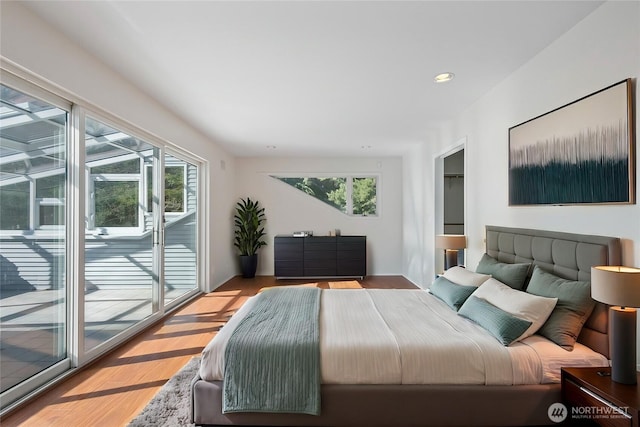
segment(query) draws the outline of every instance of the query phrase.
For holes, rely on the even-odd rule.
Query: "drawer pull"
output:
[[[610,408],[617,413],[621,415],[630,420],[632,419],[631,415],[627,413],[618,407],[609,402],[605,400],[601,397],[589,390],[583,387],[579,387],[581,391],[600,402]]]

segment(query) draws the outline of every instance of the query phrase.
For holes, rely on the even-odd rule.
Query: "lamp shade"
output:
[[[466,235],[461,235],[445,234],[443,235],[437,235],[435,243],[437,248],[448,249],[462,249],[466,248]]]
[[[617,266],[596,266],[591,268],[591,292],[592,298],[603,303],[610,305],[626,307],[640,307],[640,269],[631,267]]]

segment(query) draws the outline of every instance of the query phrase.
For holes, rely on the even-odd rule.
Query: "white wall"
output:
[[[434,249],[433,244],[426,244],[434,241],[434,230],[427,227],[427,223],[435,224],[433,208],[429,209],[427,199],[433,205],[433,199],[432,186],[426,186],[425,182],[431,170],[425,160],[426,145],[419,145],[410,150],[403,158],[403,224],[402,228],[403,240],[402,261],[403,275],[417,285],[422,287],[431,282],[426,282],[425,278],[433,275],[433,266],[429,259],[434,260]]]
[[[508,128],[540,115],[629,77],[636,79],[640,72],[640,3],[611,1],[606,3],[480,99],[453,122],[442,126],[438,132],[437,143],[426,145],[421,165],[413,159],[405,162],[405,176],[420,176],[414,169],[422,167],[432,169],[434,155],[465,136],[467,140],[466,198],[467,210],[466,227],[468,238],[467,266],[474,268],[484,251],[484,228],[486,224],[544,229],[579,233],[617,236],[624,239],[623,264],[640,267],[640,204],[628,205],[537,207],[508,207]],[[436,226],[428,215],[423,215],[425,223],[405,224],[405,229],[409,228],[425,235],[425,247],[421,249],[423,254],[433,251],[433,238],[429,232]],[[426,282],[434,275],[429,266],[425,266],[426,275],[420,276],[415,273],[418,269],[405,263],[405,274],[416,283]],[[419,190],[428,205],[433,189],[433,173],[425,173],[423,188]],[[640,123],[640,111],[634,94],[636,123]],[[411,181],[404,184],[414,191],[418,184]],[[405,251],[412,250],[413,242],[405,242]],[[416,221],[421,218],[404,218]],[[427,263],[433,258],[424,257]]]
[[[59,87],[66,98],[80,105],[93,105],[191,153],[196,153],[207,164],[203,176],[208,187],[207,194],[209,198],[208,203],[205,221],[210,224],[209,233],[200,235],[205,243],[209,257],[205,262],[210,266],[210,275],[205,287],[212,289],[225,281],[235,273],[232,261],[231,231],[223,209],[216,209],[217,206],[228,206],[234,199],[233,187],[234,179],[234,159],[205,137],[151,98],[140,91],[121,76],[109,70],[95,57],[82,50],[18,2],[2,2],[0,50],[3,60],[7,60],[29,71],[20,74],[27,77],[33,74],[49,83],[49,87]]]
[[[402,162],[400,158],[379,158],[236,158],[236,194],[238,198],[250,197],[258,200],[265,207],[267,219],[266,226],[268,245],[259,251],[258,275],[272,275],[274,271],[273,258],[273,237],[279,234],[290,234],[295,231],[310,230],[317,236],[328,235],[329,230],[340,229],[343,235],[367,235],[368,264],[367,269],[369,275],[402,275]],[[318,200],[268,175],[277,173],[318,174],[334,173],[339,174],[379,174],[380,196],[380,213],[378,217],[354,217],[346,215]],[[233,208],[231,204],[228,209],[230,225]]]

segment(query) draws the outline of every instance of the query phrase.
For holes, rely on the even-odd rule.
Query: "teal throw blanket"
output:
[[[320,369],[319,326],[320,288],[271,288],[257,295],[257,300],[249,314],[241,320],[229,339],[225,351],[225,364],[223,398],[223,413],[244,412],[261,412],[292,413],[320,415]]]

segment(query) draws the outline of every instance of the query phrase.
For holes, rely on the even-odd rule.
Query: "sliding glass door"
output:
[[[168,305],[177,298],[197,288],[198,281],[197,244],[198,225],[197,207],[198,167],[188,162],[167,154],[165,158],[165,175],[164,268],[164,304]]]
[[[149,325],[198,291],[199,278],[198,251],[199,161],[153,136],[103,112],[75,105],[52,93],[7,73],[0,88],[0,411],[72,367],[84,365]]]
[[[162,153],[161,148],[89,116],[85,122],[85,169],[87,185],[85,234],[84,343],[85,352],[101,345],[170,304],[198,288],[197,242],[198,226],[197,220],[198,166],[172,155]]]
[[[153,173],[153,153],[159,148],[91,117],[85,119],[85,148],[86,202],[84,314],[84,349],[87,351],[105,342],[149,316],[153,313],[152,297],[158,278],[153,262],[153,205],[146,207],[145,176],[144,171],[149,167]]]
[[[0,84],[0,323],[0,384],[3,401],[34,388],[68,367],[68,298],[66,282],[66,253],[67,243],[65,227],[67,171],[66,167],[69,106],[47,94],[33,96]],[[31,377],[31,383],[22,393],[15,390]]]

